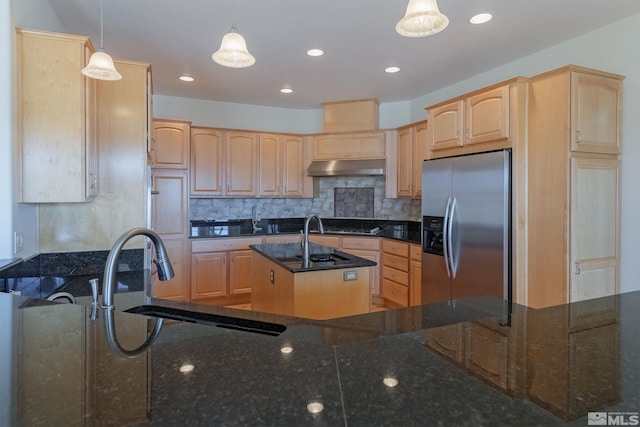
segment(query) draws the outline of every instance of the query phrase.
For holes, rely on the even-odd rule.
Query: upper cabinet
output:
[[[289,197],[303,197],[305,172],[303,166],[304,154],[303,137],[296,135],[259,134],[259,196],[276,197],[282,196]]]
[[[225,184],[224,151],[224,131],[210,128],[191,127],[191,190],[190,194],[194,196],[219,196],[224,194]]]
[[[421,197],[422,185],[422,162],[428,158],[428,121],[423,121],[398,129],[397,144],[397,197],[413,197],[417,198]]]
[[[438,157],[497,149],[511,146],[513,141],[513,122],[521,116],[518,107],[524,97],[525,79],[517,78],[512,80],[459,97],[428,108],[429,126],[429,143],[432,157]]]
[[[622,105],[622,80],[579,72],[572,72],[571,77],[571,151],[620,154],[620,124]]]
[[[19,138],[20,144],[22,201],[28,203],[85,202],[98,194],[98,166],[97,155],[95,81],[82,75],[80,71],[87,63],[93,51],[89,38],[29,30],[17,29]]]
[[[378,129],[379,117],[379,103],[377,99],[364,99],[358,100],[342,101],[323,103],[323,132],[327,133],[338,132],[363,131],[369,131]]]
[[[226,195],[231,196],[253,196],[257,195],[257,167],[258,145],[258,135],[252,132],[238,131],[227,131],[225,141],[226,163]]]
[[[151,166],[156,168],[187,169],[189,166],[189,153],[190,125],[189,121],[153,119],[153,135],[151,147]]]

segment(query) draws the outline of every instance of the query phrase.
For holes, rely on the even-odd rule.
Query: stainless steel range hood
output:
[[[307,175],[317,177],[340,176],[375,175],[385,175],[385,159],[353,159],[351,160],[320,160],[312,161],[307,171]]]

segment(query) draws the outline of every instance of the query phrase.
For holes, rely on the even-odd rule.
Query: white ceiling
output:
[[[113,57],[152,63],[154,94],[299,109],[319,108],[322,102],[369,98],[390,102],[412,99],[631,15],[640,12],[640,0],[438,0],[439,8],[451,21],[442,33],[422,38],[405,38],[395,33],[395,25],[404,14],[408,0],[104,0],[104,47]],[[97,48],[100,44],[100,0],[48,0],[68,34],[89,35]],[[213,62],[210,57],[233,22],[245,38],[250,52],[256,59],[255,65],[245,69],[225,68]],[[474,26],[466,21],[476,12],[492,12],[495,18],[486,25]],[[305,50],[318,47],[327,53],[319,58],[308,57]],[[391,64],[401,67],[400,73],[388,74],[382,70]],[[197,79],[192,84],[177,80],[180,74],[188,74]],[[294,88],[294,94],[283,95],[278,90],[284,86]]]

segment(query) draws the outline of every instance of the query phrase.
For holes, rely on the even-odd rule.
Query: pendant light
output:
[[[410,0],[407,7],[405,16],[396,24],[396,31],[401,35],[407,37],[421,37],[435,34],[446,28],[449,22],[448,18],[439,11],[436,0]]]
[[[122,79],[122,76],[116,69],[111,56],[106,53],[103,46],[103,0],[100,0],[100,46],[92,55],[87,66],[81,70],[82,74],[91,78],[102,80],[118,80]]]
[[[252,66],[255,62],[255,58],[248,51],[245,40],[242,35],[239,34],[234,23],[229,32],[223,38],[219,50],[213,53],[212,58],[215,62],[223,66],[234,68],[243,68]]]

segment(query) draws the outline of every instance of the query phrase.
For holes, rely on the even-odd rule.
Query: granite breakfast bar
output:
[[[120,358],[106,339],[104,312],[91,321],[89,308],[0,293],[3,327],[0,333],[3,386],[0,402],[0,425],[30,425],[46,421],[47,425],[95,424],[268,426],[475,425],[507,426],[520,425],[586,425],[588,411],[600,411],[630,422],[640,409],[640,311],[640,291],[605,298],[536,310],[513,306],[505,323],[502,302],[491,299],[459,300],[456,305],[434,304],[322,321],[192,304],[152,301],[166,306],[279,324],[287,327],[278,337],[183,322],[166,320],[156,340],[137,357]],[[141,346],[158,319],[116,311],[114,318],[116,335],[125,349]],[[135,298],[134,294],[120,294],[121,298]],[[115,306],[125,307],[122,299]]]

